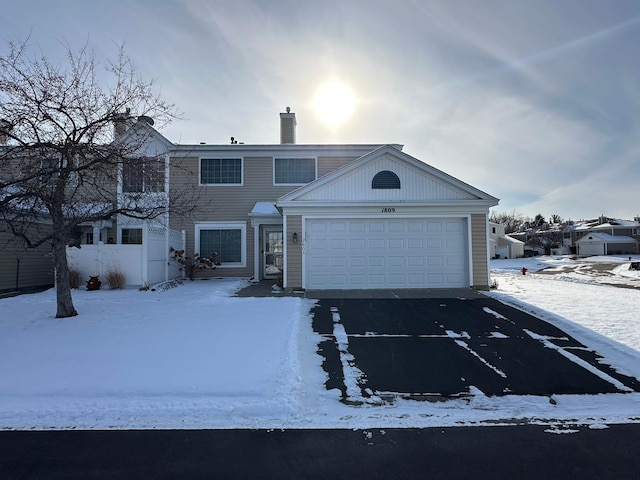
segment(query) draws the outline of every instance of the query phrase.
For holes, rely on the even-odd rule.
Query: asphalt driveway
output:
[[[342,392],[342,400],[348,403],[388,402],[400,397],[422,400],[442,400],[482,393],[488,396],[521,395],[590,394],[640,392],[640,383],[637,379],[621,374],[602,362],[600,355],[549,323],[488,297],[476,296],[472,298],[338,299],[320,299],[313,310],[313,329],[324,337],[318,349],[324,358],[323,368],[329,373],[328,389],[339,388]]]

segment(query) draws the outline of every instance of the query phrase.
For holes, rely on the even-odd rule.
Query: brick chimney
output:
[[[290,112],[290,107],[286,107],[286,113],[280,113],[280,144],[296,144],[296,123],[297,125],[295,114]]]
[[[127,108],[125,112],[116,114],[113,122],[114,126],[114,140],[120,137],[126,132],[133,122],[134,119],[131,116],[131,109]]]

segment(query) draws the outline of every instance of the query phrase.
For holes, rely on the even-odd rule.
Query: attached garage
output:
[[[626,236],[614,236],[604,233],[589,233],[576,242],[578,255],[603,255],[622,254],[637,253],[637,241],[633,238]]]
[[[460,288],[469,286],[468,248],[466,218],[354,218],[350,219],[336,218],[312,219],[305,221],[306,250],[305,281],[306,289],[374,289],[397,288]]]
[[[276,204],[282,213],[285,239],[284,287],[290,289],[325,290],[467,288],[487,289],[489,284],[487,219],[490,206],[498,205],[497,199],[406,154],[392,146],[385,146],[366,155],[335,171],[280,198]]]

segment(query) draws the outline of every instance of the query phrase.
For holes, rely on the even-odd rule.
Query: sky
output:
[[[347,1],[269,0],[113,0],[109,1],[25,0],[18,2],[3,1],[0,22],[0,54],[6,53],[6,41],[29,38],[30,44],[49,58],[63,58],[65,44],[76,50],[87,43],[102,64],[114,57],[122,44],[144,80],[152,79],[163,98],[175,105],[183,118],[160,130],[171,142],[226,144],[231,136],[247,144],[279,143],[279,115],[288,105],[297,117],[297,143],[400,143],[403,151],[500,199],[494,211],[578,220],[604,216],[630,219],[640,214],[640,62],[636,61],[640,40],[640,2],[633,0],[360,0]],[[353,96],[340,98],[353,109],[342,123],[328,123],[319,116],[315,95],[328,82],[340,82]]]

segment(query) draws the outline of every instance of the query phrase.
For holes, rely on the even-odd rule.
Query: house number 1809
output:
[[[381,212],[384,213],[394,213],[396,209],[393,207],[384,207],[386,208],[382,208]]]

